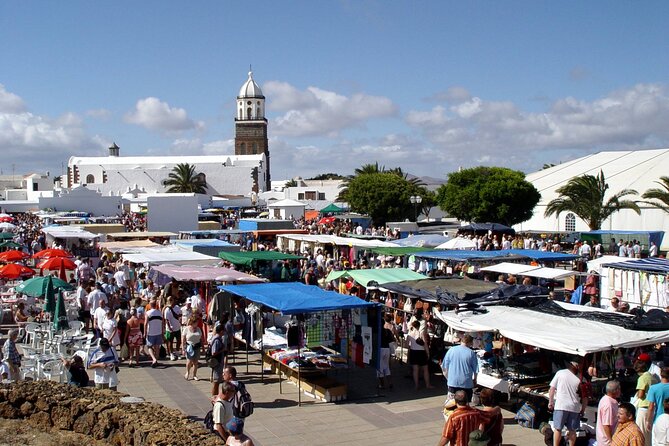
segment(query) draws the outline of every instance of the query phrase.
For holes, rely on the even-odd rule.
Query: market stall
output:
[[[379,306],[348,295],[325,291],[317,287],[296,283],[267,283],[243,285],[225,285],[218,288],[252,303],[245,308],[250,317],[250,330],[244,330],[242,334],[247,347],[257,348],[261,353],[263,369],[267,366],[278,374],[294,382],[298,387],[298,403],[301,403],[301,391],[306,388],[314,396],[327,400],[346,399],[347,385],[328,376],[329,371],[336,370],[345,364],[347,369],[353,364],[360,366],[375,364],[378,359],[378,343],[381,325]],[[280,326],[266,327],[273,313],[288,317],[285,334]]]
[[[662,258],[649,258],[624,261],[624,258],[616,257],[617,261],[602,264],[600,279],[600,293],[602,302],[609,302],[612,297],[618,297],[621,302],[629,303],[631,308],[638,306],[644,308],[665,308],[669,306],[669,260]]]
[[[187,265],[216,265],[220,263],[220,258],[210,256],[187,250],[182,249],[176,246],[160,246],[151,248],[138,248],[132,253],[126,253],[122,254],[123,260],[138,264],[144,264],[150,266],[164,264]]]

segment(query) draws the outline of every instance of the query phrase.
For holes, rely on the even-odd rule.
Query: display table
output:
[[[280,376],[280,392],[282,392],[281,387],[281,378],[284,377],[289,381],[299,386],[297,387],[310,397],[326,402],[341,401],[347,399],[347,386],[334,379],[327,376],[327,371],[336,369],[316,369],[308,370],[292,368],[273,358],[268,354],[263,355],[263,366]]]

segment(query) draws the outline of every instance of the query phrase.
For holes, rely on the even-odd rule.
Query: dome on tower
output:
[[[238,98],[264,98],[261,88],[258,85],[253,78],[253,72],[249,71],[247,80],[242,86],[239,92]]]

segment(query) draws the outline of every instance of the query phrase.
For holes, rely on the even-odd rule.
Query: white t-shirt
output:
[[[550,387],[556,387],[554,409],[559,410],[579,413],[582,407],[580,398],[578,394],[580,383],[579,378],[569,370],[564,369],[557,372],[550,384]]]
[[[110,387],[114,387],[118,385],[118,378],[115,369],[115,365],[118,360],[115,353],[112,348],[104,352],[99,348],[93,352],[89,361],[88,365],[101,362],[107,362],[111,365],[108,367],[94,369],[94,380],[95,384],[109,384]]]
[[[194,295],[190,297],[191,307],[194,314],[202,314],[204,311],[204,302],[202,298],[197,294],[194,294]]]
[[[103,330],[104,326],[104,322],[107,317],[107,315],[106,317],[107,311],[102,307],[98,307],[93,314],[93,316],[95,323],[95,327],[99,329],[99,330]]]
[[[213,412],[213,418],[214,424],[220,424],[224,427],[227,422],[232,418],[233,414],[232,402],[226,400],[218,399],[214,405]]]
[[[113,276],[115,280],[117,285],[120,289],[121,286],[126,286],[126,277],[125,273],[121,270],[118,270]]]
[[[117,323],[114,318],[105,318],[102,324],[102,328],[103,336],[110,341],[110,344],[114,347],[120,345],[120,336],[117,330],[116,331]]]
[[[164,318],[166,322],[166,329],[171,332],[175,332],[180,331],[181,327],[181,321],[180,323],[181,315],[181,309],[176,305],[172,307],[166,307],[163,314]]]
[[[163,334],[162,319],[160,310],[156,309],[152,309],[146,312],[145,318],[147,322],[147,336],[157,336]],[[155,316],[161,317],[159,319],[150,319]]]
[[[669,414],[664,413],[657,418],[653,425],[652,432],[652,446],[665,446],[669,445]]]
[[[94,315],[95,311],[100,307],[102,302],[107,302],[107,296],[100,290],[96,288],[88,294],[88,303],[89,309],[91,314]]]

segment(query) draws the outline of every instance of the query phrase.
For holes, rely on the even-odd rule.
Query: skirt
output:
[[[138,329],[131,329],[131,330],[128,335],[128,347],[131,348],[141,347],[143,344],[143,337],[141,331]]]

